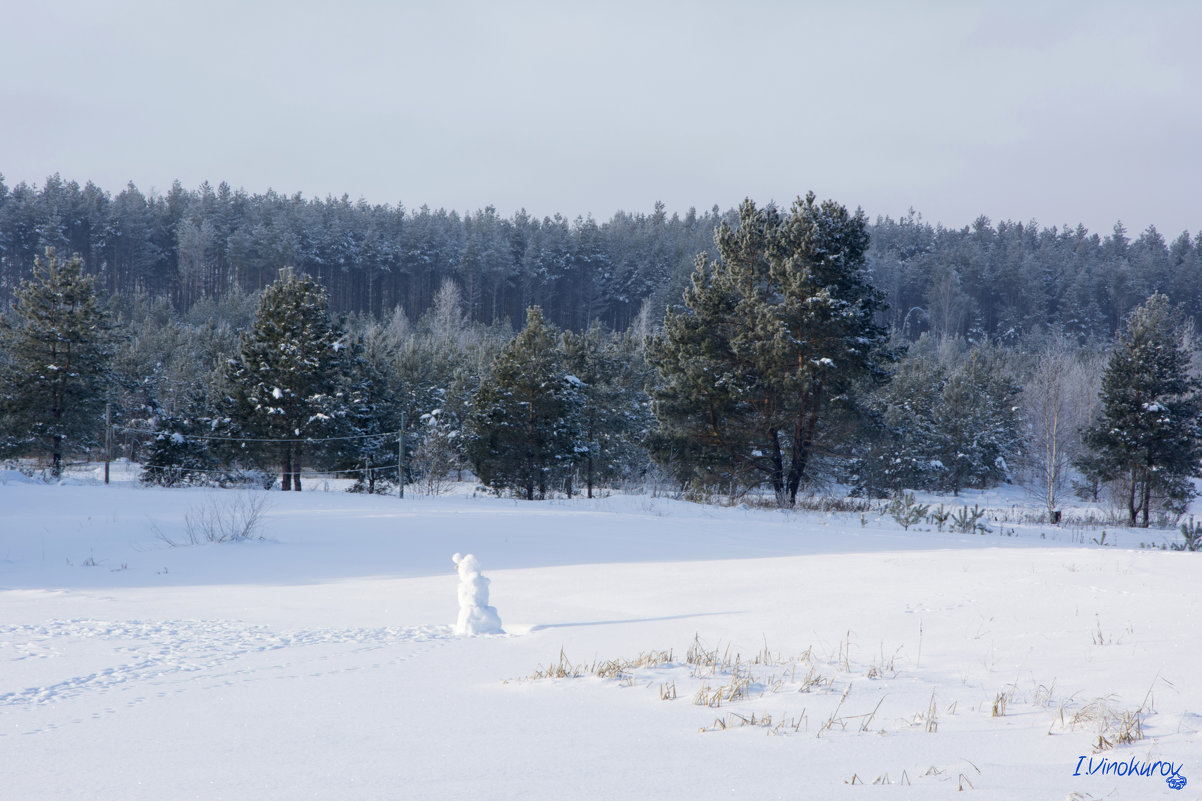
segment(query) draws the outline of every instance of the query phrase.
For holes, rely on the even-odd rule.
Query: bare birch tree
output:
[[[1101,379],[1102,365],[1098,357],[1074,352],[1065,340],[1054,340],[1037,355],[1035,367],[1024,388],[1022,399],[1026,441],[1025,446],[1026,461],[1031,477],[1031,489],[1043,499],[1050,514],[1054,512],[1069,484],[1071,463],[1081,450],[1081,429],[1090,422],[1096,412]]]

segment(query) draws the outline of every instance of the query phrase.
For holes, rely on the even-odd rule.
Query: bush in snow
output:
[[[423,490],[430,495],[440,495],[451,481],[455,472],[461,465],[458,454],[459,422],[455,414],[444,414],[443,409],[437,408],[420,416],[420,440],[414,452],[411,467],[419,476]]]
[[[142,483],[166,486],[219,483],[219,463],[209,449],[207,440],[191,436],[191,429],[196,427],[190,420],[164,417],[159,420],[160,430],[150,439],[141,477]]]
[[[264,492],[243,491],[215,496],[211,496],[184,515],[184,538],[178,542],[159,530],[158,537],[172,547],[188,546],[210,543],[242,542],[263,539],[261,528],[264,516],[270,505],[268,497]]]

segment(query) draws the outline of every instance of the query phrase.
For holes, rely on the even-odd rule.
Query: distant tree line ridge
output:
[[[383,321],[400,308],[411,321],[425,314],[448,278],[459,285],[468,323],[523,325],[528,307],[539,305],[550,325],[583,332],[594,320],[615,331],[629,327],[646,302],[656,322],[687,288],[697,254],[717,255],[712,233],[721,222],[734,223],[736,210],[668,214],[661,203],[649,213],[619,212],[606,221],[558,216],[536,218],[522,211],[504,218],[491,207],[468,213],[356,202],[346,198],[309,199],[270,192],[252,195],[224,184],[188,190],[177,182],[164,194],[145,194],[132,184],[114,195],[90,182],[82,186],[54,174],[41,185],[8,186],[0,175],[0,310],[11,305],[21,280],[31,278],[35,259],[51,246],[60,254],[79,254],[101,297],[144,293],[152,299],[166,298],[180,314],[201,301],[220,302],[232,294],[257,292],[275,280],[283,264],[323,285],[333,314],[358,313]],[[880,218],[869,224],[865,267],[885,300],[880,322],[911,341],[923,333],[1010,342],[1039,329],[1061,331],[1079,341],[1111,341],[1130,312],[1152,294],[1163,294],[1197,324],[1202,320],[1202,233],[1182,232],[1170,241],[1152,226],[1134,238],[1118,224],[1105,237],[1080,227],[1050,227],[981,218],[960,229],[931,225],[914,212],[900,219]]]

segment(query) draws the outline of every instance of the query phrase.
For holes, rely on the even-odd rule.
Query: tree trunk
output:
[[[532,400],[526,401],[528,408],[526,451],[526,490],[527,500],[534,500],[535,473],[534,422],[533,404]]]
[[[1149,513],[1151,489],[1151,481],[1149,479],[1144,481],[1143,498],[1142,521],[1141,525],[1144,529],[1149,527]]]
[[[586,476],[587,498],[592,500],[593,496],[593,464],[592,449],[590,447],[586,461]]]
[[[289,446],[285,445],[282,450],[281,465],[281,491],[291,491],[292,488],[291,483],[292,476],[291,463],[291,451]]]
[[[65,389],[64,382],[71,369],[71,354],[69,346],[67,346],[65,356],[66,363],[64,369],[59,372],[60,377],[52,384],[53,392],[51,414],[54,424],[54,428],[61,431],[60,422],[63,416],[65,404]],[[56,479],[61,477],[63,457],[63,437],[59,434],[55,434],[52,439],[52,475]],[[59,356],[58,349],[52,345],[51,352],[52,363],[57,363]]]
[[[779,433],[774,429],[769,432],[769,438],[772,462],[770,479],[778,505],[792,505],[792,500],[786,497],[786,483],[782,450]]]
[[[61,478],[63,455],[62,440],[61,436],[56,435],[53,437],[52,450],[52,477],[56,479]]]
[[[795,504],[797,495],[808,464],[808,460],[812,450],[814,437],[818,421],[821,396],[821,385],[814,387],[799,419],[795,439],[793,460],[790,468],[787,491],[790,506]]]
[[[298,492],[302,491],[300,469],[301,471],[301,450],[299,445],[294,445],[292,457],[293,485],[293,490]]]
[[[1133,469],[1130,475],[1130,482],[1128,502],[1129,518],[1129,525],[1134,528],[1137,524],[1138,508],[1136,505],[1137,487],[1136,471]]]

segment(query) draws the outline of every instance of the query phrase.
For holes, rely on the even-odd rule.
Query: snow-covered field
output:
[[[210,500],[227,505],[237,492],[150,489],[84,480],[48,487],[9,473],[0,484],[0,799],[20,799],[773,799],[978,797],[992,799],[1199,798],[1202,785],[1202,554],[1140,550],[1138,542],[1173,532],[1118,532],[1116,546],[1094,544],[1101,532],[1003,522],[985,536],[902,528],[886,515],[799,513],[705,506],[647,496],[527,503],[472,495],[470,487],[441,498],[364,497],[338,492],[270,493],[260,541],[171,547]],[[454,636],[459,608],[454,553],[478,557],[506,634]],[[1014,510],[1022,498],[1004,493],[963,499]],[[1095,754],[1099,735],[1117,745]]]

